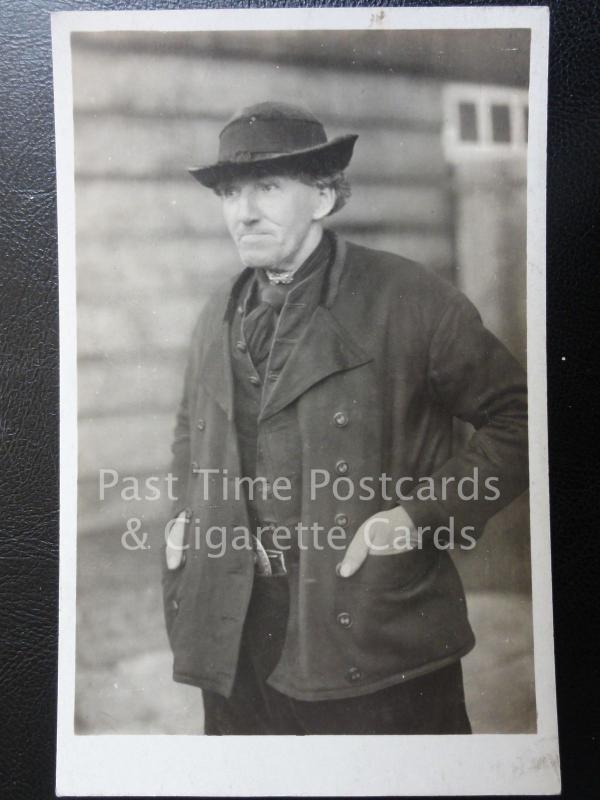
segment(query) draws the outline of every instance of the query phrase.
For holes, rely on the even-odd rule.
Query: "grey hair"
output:
[[[335,201],[331,210],[328,215],[332,215],[345,206],[351,195],[351,186],[344,173],[340,171],[327,175],[316,175],[302,172],[294,173],[285,173],[289,176],[309,185],[315,186],[321,189],[333,189],[335,196]]]

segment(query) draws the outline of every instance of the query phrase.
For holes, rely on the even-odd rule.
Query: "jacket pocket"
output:
[[[170,570],[166,567],[164,551],[163,553],[162,591],[163,597],[163,606],[166,629],[170,644],[173,646],[175,624],[177,618],[182,597],[182,587],[183,577],[185,570],[185,561],[176,569]]]
[[[390,555],[368,555],[358,571],[350,579],[341,579],[358,584],[364,584],[378,588],[408,589],[419,582],[435,564],[437,551],[430,548],[422,549],[414,548],[407,551]]]
[[[335,612],[338,622],[334,634],[340,647],[346,649],[348,663],[353,663],[369,678],[399,674],[453,656],[469,647],[473,637],[466,616],[466,606],[462,586],[448,554],[432,547],[421,551],[412,552],[413,558],[402,565],[402,558],[409,553],[386,556],[371,556],[361,580],[339,578]],[[392,564],[380,564],[384,561],[396,562],[400,572],[394,575]],[[420,562],[416,557],[416,552],[420,552],[423,558]]]

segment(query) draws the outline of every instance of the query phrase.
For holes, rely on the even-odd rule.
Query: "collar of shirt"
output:
[[[333,249],[333,245],[328,234],[325,231],[318,245],[294,274],[290,283],[272,283],[269,279],[266,270],[261,268],[255,270],[249,283],[246,296],[247,300],[245,304],[245,314],[250,313],[260,302],[268,302],[279,313],[283,307],[290,292],[296,293],[296,289],[301,290],[301,286],[307,279],[315,274],[319,269],[323,269],[328,265]]]

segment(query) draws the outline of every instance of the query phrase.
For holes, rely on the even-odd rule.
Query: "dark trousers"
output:
[[[459,661],[427,675],[363,696],[343,700],[301,701],[293,699],[270,687],[265,681],[276,665],[283,645],[289,605],[287,577],[256,577],[243,634],[237,673],[231,698],[225,698],[211,691],[203,691],[205,718],[205,734],[210,735],[240,735],[265,734],[296,735],[319,734],[469,734],[471,729],[465,706],[461,665]]]

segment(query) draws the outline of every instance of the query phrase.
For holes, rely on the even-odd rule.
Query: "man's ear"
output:
[[[332,210],[335,204],[336,198],[335,190],[332,187],[327,186],[323,187],[317,187],[318,195],[318,201],[313,214],[313,219],[316,221],[320,220],[327,216]]]

